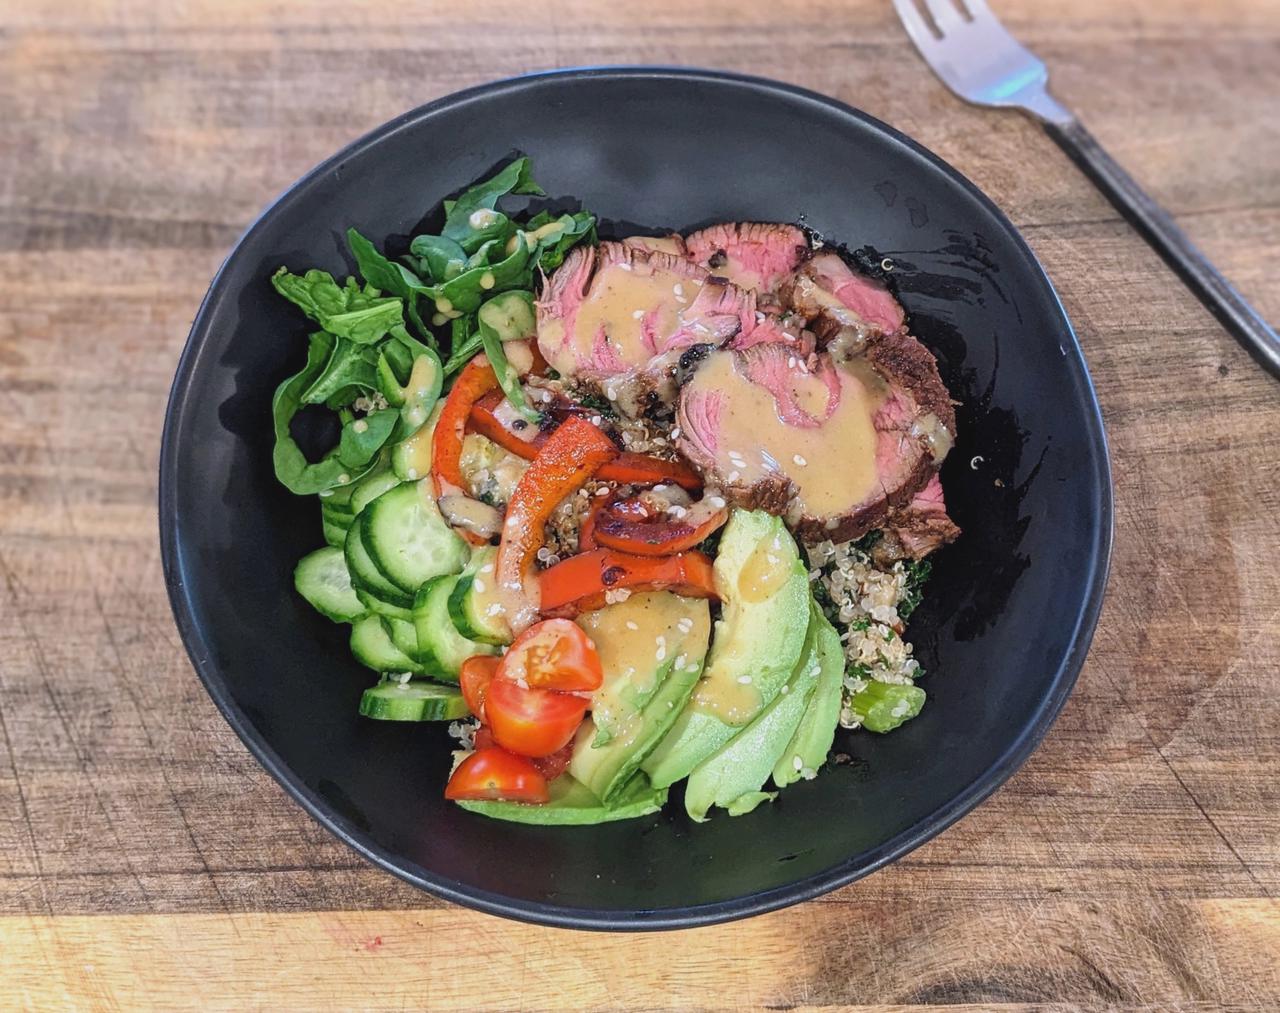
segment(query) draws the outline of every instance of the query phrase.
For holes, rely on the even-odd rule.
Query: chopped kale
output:
[[[905,566],[906,578],[906,584],[902,599],[897,607],[898,614],[903,620],[907,619],[918,606],[923,596],[923,588],[931,572],[931,564],[928,560],[908,561]]]

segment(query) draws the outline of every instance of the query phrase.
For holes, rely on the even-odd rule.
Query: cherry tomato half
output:
[[[531,688],[572,692],[590,692],[599,688],[603,680],[601,661],[593,643],[584,631],[568,619],[550,619],[535,624],[518,636],[504,657],[496,678],[526,683]]]
[[[531,762],[548,781],[552,781],[565,771],[573,754],[573,740],[556,752],[544,757],[531,758]]]
[[[564,772],[572,757],[574,746],[572,741],[561,749],[554,753],[544,757],[530,758],[532,764],[548,781],[552,781]],[[482,726],[475,730],[473,747],[476,751],[497,746],[489,727]]]
[[[589,701],[581,696],[535,688],[526,688],[504,678],[495,678],[489,685],[485,701],[486,719],[495,741],[504,748],[522,756],[545,757],[557,752],[570,742],[584,717]]]
[[[445,789],[445,797],[452,800],[500,800],[542,804],[549,800],[549,793],[546,779],[529,760],[496,747],[477,750],[461,762],[452,775]]]
[[[460,689],[471,713],[482,721],[484,720],[484,700],[489,685],[499,665],[499,658],[487,655],[476,655],[465,660],[461,667],[459,677]]]

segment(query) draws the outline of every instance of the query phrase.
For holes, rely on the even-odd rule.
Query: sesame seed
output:
[[[714,509],[718,510],[725,507],[727,501],[723,498],[719,496],[713,496],[708,499],[709,505]]]
[[[495,602],[486,609],[486,615],[491,616],[496,616],[503,610],[500,604]]]
[[[793,460],[796,465],[803,467],[807,465],[807,461],[801,454],[796,454],[793,456]]]
[[[628,271],[628,272],[632,270],[632,265],[625,262],[621,262],[616,265],[619,270]]]
[[[678,283],[673,286],[673,292],[677,298],[683,298],[684,294],[684,290],[681,284]]]
[[[677,627],[682,633],[687,633],[691,631],[693,627],[693,620],[687,617],[685,617],[678,620]]]
[[[671,439],[678,439],[681,434],[681,430],[678,426],[673,428],[670,434]]]
[[[473,580],[473,587],[476,593],[483,594],[486,589],[485,584],[477,578]]]
[[[738,677],[737,681],[739,684],[748,685],[752,683],[752,677],[749,675],[744,675]]]
[[[788,367],[794,369],[797,364],[797,358],[793,355],[788,357],[787,363]]]
[[[796,772],[800,772],[803,768],[803,763],[801,758],[799,755],[795,755],[793,759],[793,767]]]
[[[639,625],[633,621],[628,620],[625,624],[627,629],[634,631],[636,631],[639,629]]]
[[[643,318],[646,312],[642,309],[637,309],[632,312],[632,318],[639,320]]]
[[[728,473],[726,477],[728,482],[732,483],[737,481],[740,477],[740,471],[735,470]]]

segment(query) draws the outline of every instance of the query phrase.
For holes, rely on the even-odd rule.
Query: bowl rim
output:
[[[626,931],[689,928],[753,916],[812,899],[868,875],[932,839],[973,810],[1011,777],[1041,742],[1067,700],[1085,660],[1100,615],[1111,562],[1114,533],[1114,497],[1108,443],[1096,392],[1075,330],[1048,275],[1016,227],[994,202],[958,170],[897,129],[862,111],[813,90],[759,76],[689,67],[623,65],[578,67],[533,72],[473,86],[409,110],[360,136],[289,185],[252,220],[223,259],[195,316],[171,386],[161,438],[158,497],[161,556],[166,588],[177,628],[192,665],[221,714],[260,765],[319,824],[375,866],[432,895],[475,910],[534,924],[577,929]],[[878,131],[909,155],[927,162],[967,191],[1005,232],[1044,288],[1071,347],[1063,349],[1068,370],[1077,373],[1086,397],[1086,438],[1099,452],[1090,456],[1099,490],[1100,523],[1088,556],[1087,595],[1065,652],[1039,708],[983,775],[940,807],[870,851],[801,880],[728,900],[657,910],[604,910],[519,900],[442,877],[376,843],[297,776],[254,727],[250,719],[232,697],[188,602],[178,545],[176,436],[209,334],[210,319],[225,292],[224,277],[241,249],[278,209],[353,156],[441,110],[499,94],[567,80],[589,80],[598,78],[668,81],[734,86],[815,105]]]

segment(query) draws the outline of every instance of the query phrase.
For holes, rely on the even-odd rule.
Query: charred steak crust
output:
[[[940,376],[935,357],[918,339],[906,333],[899,332],[883,335],[870,342],[863,353],[876,371],[893,385],[909,392],[923,413],[935,415],[954,440],[956,433],[954,404]]]

